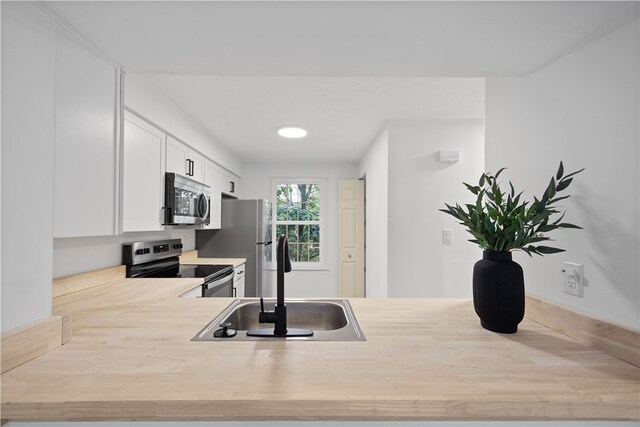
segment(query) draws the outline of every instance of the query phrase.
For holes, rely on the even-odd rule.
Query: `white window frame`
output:
[[[276,269],[276,259],[277,241],[278,237],[276,233],[278,223],[277,218],[277,186],[284,184],[318,184],[320,187],[320,213],[319,228],[320,226],[319,262],[292,262],[292,270],[305,270],[309,271],[316,270],[327,270],[327,261],[326,263],[327,251],[326,231],[327,223],[326,219],[327,211],[326,206],[327,202],[326,198],[328,181],[327,178],[316,178],[278,177],[271,179],[272,216],[273,220],[272,230],[273,242],[272,262],[271,269]]]

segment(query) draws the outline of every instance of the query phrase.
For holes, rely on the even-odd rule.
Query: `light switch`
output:
[[[453,241],[452,233],[452,229],[444,229],[443,232],[443,244],[446,245],[452,245]]]

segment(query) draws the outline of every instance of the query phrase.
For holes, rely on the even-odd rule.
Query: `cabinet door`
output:
[[[199,182],[204,183],[205,179],[205,159],[202,155],[195,151],[190,149],[189,152],[188,159],[192,162],[191,167],[191,173],[190,178]]]
[[[243,276],[242,278],[235,282],[234,283],[234,288],[235,292],[234,296],[237,298],[244,298],[245,296],[245,277]]]
[[[189,166],[189,162],[187,162],[189,152],[189,148],[178,140],[168,135],[167,137],[166,150],[166,172],[172,172],[184,176],[190,176]]]
[[[165,133],[130,113],[126,111],[124,123],[123,158],[123,181],[122,228],[123,232],[163,230],[162,221],[162,210],[164,199],[163,189],[165,156]]]
[[[204,227],[207,229],[221,229],[221,207],[220,174],[219,170],[215,164],[207,159],[205,159],[205,166],[204,183],[210,187],[210,224]]]
[[[56,41],[55,94],[56,117],[54,167],[54,237],[67,237],[113,235],[117,233],[117,158],[116,117],[118,109],[118,71],[65,29],[58,27]]]
[[[234,175],[229,172],[225,171],[222,174],[222,181],[221,188],[222,193],[229,195],[237,196],[238,190],[238,178]]]

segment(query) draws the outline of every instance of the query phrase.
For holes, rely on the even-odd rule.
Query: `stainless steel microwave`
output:
[[[165,195],[164,218],[164,225],[201,224],[209,224],[210,220],[210,188],[204,184],[174,173],[165,173]]]

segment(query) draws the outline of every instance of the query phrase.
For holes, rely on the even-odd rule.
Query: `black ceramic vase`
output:
[[[511,252],[483,251],[483,259],[474,264],[473,277],[473,298],[475,311],[480,318],[482,327],[493,332],[504,333],[515,333],[524,316],[525,302],[523,270],[519,264],[513,261]]]

